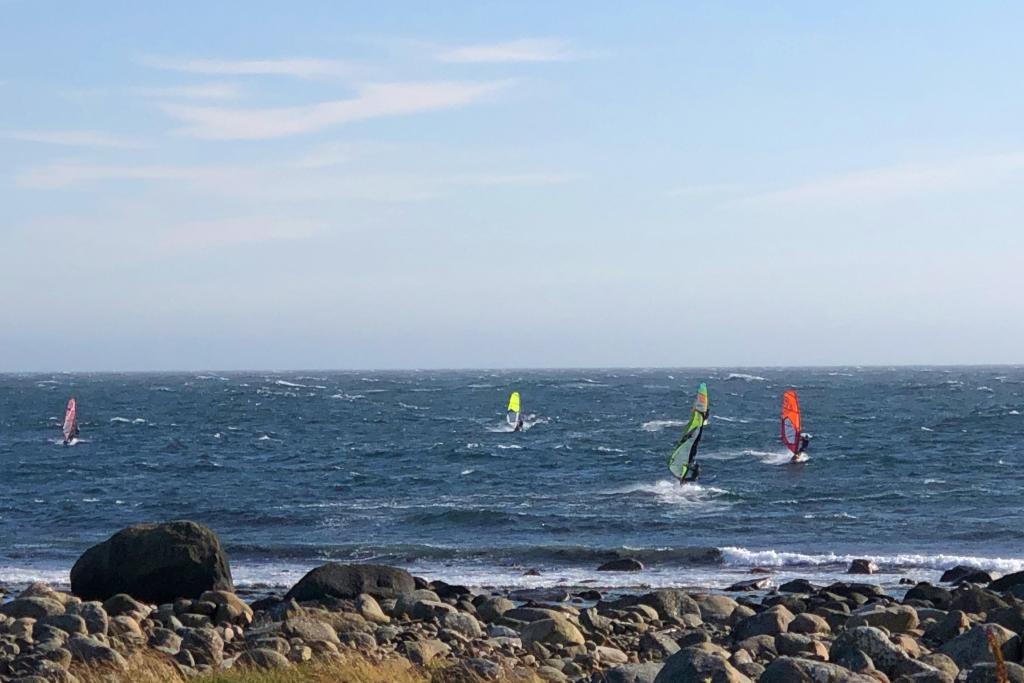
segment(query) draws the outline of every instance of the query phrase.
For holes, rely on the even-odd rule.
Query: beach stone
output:
[[[764,635],[753,636],[736,643],[735,647],[740,650],[748,652],[754,659],[763,661],[773,659],[778,653],[774,636],[763,634]]]
[[[77,634],[88,634],[88,629],[85,621],[81,616],[70,614],[60,614],[58,615],[47,616],[37,620],[37,626],[51,626],[60,630],[70,635]]]
[[[394,618],[402,618],[410,615],[413,605],[420,601],[441,602],[440,598],[432,591],[425,589],[417,589],[408,593],[399,594],[395,599],[394,607],[389,612],[390,616]]]
[[[859,650],[869,657],[876,668],[891,676],[903,665],[910,660],[907,654],[890,641],[883,631],[877,628],[868,626],[861,626],[844,631],[837,636],[829,651],[829,660],[834,661],[842,661],[851,655],[852,650]]]
[[[108,614],[99,602],[91,601],[72,604],[67,607],[67,614],[72,614],[80,616],[85,621],[88,634],[105,634],[108,632],[109,622]]]
[[[877,564],[871,560],[867,559],[853,559],[847,573],[852,574],[876,574],[879,570]]]
[[[714,683],[750,683],[750,679],[741,673],[722,657],[704,651],[696,648],[687,648],[681,650],[667,659],[655,679],[655,683],[685,683],[689,681],[714,681]]]
[[[993,610],[987,613],[986,622],[998,624],[1010,630],[1020,634],[1024,631],[1024,605],[1019,604],[1015,604],[1005,608],[1001,608]]]
[[[698,595],[691,598],[697,603],[702,620],[713,624],[722,625],[728,623],[733,611],[737,608],[738,604],[735,600],[726,596],[716,595]]]
[[[132,616],[140,620],[146,618],[151,612],[150,608],[127,594],[115,594],[103,602],[103,608],[109,618],[126,615]]]
[[[356,606],[363,618],[370,622],[378,624],[389,624],[391,620],[383,611],[376,599],[367,594],[360,594],[356,599]]]
[[[610,633],[613,628],[613,621],[609,618],[599,614],[595,608],[583,610],[580,614],[580,623],[586,628],[595,633]]]
[[[74,658],[86,664],[108,666],[123,671],[128,670],[128,664],[122,655],[93,637],[94,636],[80,635],[72,635],[67,642],[67,649]]]
[[[414,578],[406,570],[380,565],[327,563],[310,571],[294,586],[288,592],[284,598],[300,601],[318,600],[329,597],[344,599],[354,599],[364,593],[377,598],[396,598],[402,594],[413,592],[416,588]]]
[[[189,652],[197,665],[206,665],[212,667],[218,667],[223,659],[224,649],[224,641],[212,628],[184,628],[179,634],[182,638],[181,649]]]
[[[211,590],[200,594],[199,602],[211,604],[215,607],[209,614],[217,625],[229,624],[247,625],[252,622],[254,615],[252,608],[239,598],[235,593],[222,590]]]
[[[1004,608],[1008,606],[1006,602],[990,591],[977,586],[969,585],[959,588],[953,592],[950,609],[958,609],[970,614],[982,614],[994,609]]]
[[[308,617],[297,617],[288,619],[282,623],[281,632],[287,637],[300,639],[307,643],[311,641],[326,641],[338,646],[340,643],[337,632],[331,625],[319,620]]]
[[[647,605],[655,609],[659,617],[663,622],[681,624],[685,615],[701,616],[701,611],[697,602],[682,590],[672,589],[663,589],[642,595],[639,599],[640,604]]]
[[[172,631],[165,628],[155,628],[150,634],[148,640],[148,644],[151,648],[172,656],[176,654],[181,650],[182,638]]]
[[[959,674],[960,670],[951,658],[941,653],[934,652],[920,656],[920,661],[925,664],[948,674],[955,679]]]
[[[235,666],[250,668],[268,669],[287,668],[290,664],[288,658],[278,652],[270,649],[257,648],[242,652],[235,661]]]
[[[778,591],[786,593],[811,594],[816,592],[818,589],[809,581],[805,579],[796,579],[786,582],[779,586]]]
[[[645,662],[620,665],[607,670],[603,672],[603,679],[600,679],[602,683],[654,683],[664,664],[660,662]]]
[[[612,647],[598,645],[594,651],[598,661],[602,665],[619,665],[628,663],[629,659],[628,655],[620,649]]]
[[[63,604],[55,599],[43,597],[25,597],[16,599],[6,603],[0,604],[0,614],[16,619],[27,618],[38,619],[62,614],[66,611]]]
[[[965,683],[1003,683],[1003,680],[998,677],[995,663],[982,663],[971,668],[966,677]],[[1024,683],[1024,667],[1018,664],[1011,662],[1005,662],[1005,668],[1007,675],[1006,681],[1009,683]]]
[[[951,591],[941,587],[934,586],[926,582],[922,582],[907,591],[904,600],[923,600],[930,603],[939,609],[948,610],[953,596]]]
[[[545,619],[565,617],[565,613],[558,610],[538,607],[518,607],[508,611],[504,615],[505,618],[525,622],[531,622]]]
[[[827,620],[820,616],[812,613],[805,612],[795,616],[793,620],[788,627],[789,632],[805,634],[830,634],[832,630]]]
[[[875,670],[874,664],[870,657],[862,651],[857,649],[845,648],[839,653],[837,658],[829,658],[831,662],[857,673],[868,673]]]
[[[482,637],[484,633],[482,627],[475,617],[469,614],[453,611],[442,615],[440,621],[441,626],[461,634],[469,638],[478,638]]]
[[[947,642],[939,648],[939,652],[950,657],[961,670],[974,666],[975,664],[994,661],[987,637],[988,632],[993,633],[1005,660],[1015,662],[1020,660],[1021,645],[1019,636],[1005,628],[996,624],[980,624],[973,627],[968,631]]]
[[[912,607],[905,605],[893,605],[886,607],[872,607],[854,612],[845,624],[847,629],[863,626],[869,626],[882,627],[892,633],[905,633],[917,628],[919,622],[917,611]]]
[[[1024,584],[1024,571],[1020,571],[1007,574],[993,581],[989,585],[989,589],[994,591],[1001,592],[1006,591],[1016,585]]]
[[[620,558],[603,563],[597,569],[597,571],[610,572],[634,572],[641,571],[645,568],[640,561],[633,558]]]
[[[439,640],[434,639],[418,640],[403,643],[405,656],[414,664],[424,666],[436,658],[447,656],[451,651],[449,646]]]
[[[828,660],[828,648],[825,644],[806,635],[790,633],[782,633],[774,637],[775,647],[779,655]]]
[[[563,616],[556,617],[527,623],[520,632],[524,645],[528,646],[533,643],[542,643],[556,645],[584,645],[585,639],[576,626]]]
[[[772,583],[771,578],[759,578],[755,579],[751,579],[734,583],[723,590],[728,592],[749,592],[762,590],[768,588]]]
[[[783,656],[776,659],[767,666],[759,679],[759,683],[879,683],[877,679],[867,675],[855,673],[840,666],[834,664],[799,658]]]
[[[454,607],[444,602],[427,600],[421,600],[414,603],[409,613],[413,619],[427,621],[437,619],[441,619],[445,614],[457,612]]]
[[[942,644],[955,638],[968,630],[971,626],[971,622],[966,613],[960,610],[952,610],[925,631],[924,637],[931,642]]]
[[[744,620],[757,614],[755,610],[746,605],[740,604],[733,611],[726,623],[730,626],[734,626]]]
[[[645,653],[653,655],[657,659],[664,659],[678,652],[681,648],[674,639],[665,633],[649,631],[641,635],[639,642],[639,649],[641,653]]]
[[[88,549],[76,562],[71,571],[71,592],[85,600],[104,600],[121,592],[147,602],[166,603],[180,597],[197,597],[207,590],[233,590],[229,563],[218,538],[209,528],[191,521],[176,521],[162,524],[139,524],[121,530],[107,540]]]
[[[788,609],[780,605],[746,618],[736,625],[733,632],[733,638],[738,641],[757,635],[769,635],[774,636],[787,631],[789,625],[795,617]]]
[[[515,603],[503,597],[492,597],[486,599],[477,606],[477,613],[480,618],[487,622],[493,622],[500,618],[510,610],[515,609]]]

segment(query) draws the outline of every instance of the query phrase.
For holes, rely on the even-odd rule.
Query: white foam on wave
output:
[[[292,382],[284,380],[276,380],[273,384],[280,386],[296,388],[306,388],[306,385]]]
[[[792,453],[788,451],[764,451],[749,449],[742,451],[743,455],[753,457],[768,465],[781,465],[790,464],[794,462]],[[799,456],[795,462],[805,462],[809,459],[805,452]]]
[[[784,567],[790,566],[815,567],[831,565],[847,565],[855,559],[868,559],[884,567],[916,568],[942,570],[958,565],[963,565],[991,571],[1006,573],[1024,570],[1024,558],[993,558],[939,554],[935,555],[915,554],[878,555],[864,554],[838,554],[834,553],[814,554],[772,550],[751,550],[740,547],[722,547],[724,565],[748,567],[755,566]]]
[[[599,452],[614,453],[625,453],[625,450],[617,448],[604,446],[598,446],[597,449]]]
[[[747,418],[740,418],[728,416],[720,415],[716,415],[708,420],[709,424],[712,420],[715,421],[722,421],[730,423],[736,423],[747,424],[753,421]]]
[[[409,404],[399,401],[398,404],[401,407],[406,409],[420,411],[425,411],[430,409],[427,407],[420,406],[413,404]]]
[[[855,520],[859,518],[844,511],[843,512],[822,514],[812,513],[803,514],[803,519],[840,519]]]
[[[657,432],[669,427],[680,427],[685,426],[686,423],[680,420],[666,419],[668,420],[655,420],[644,422],[641,426],[642,430],[650,432]]]
[[[366,398],[363,394],[348,394],[343,392],[334,394],[329,398],[335,399],[351,401],[355,401]]]
[[[461,471],[460,475],[462,476],[466,476],[471,474],[475,472],[477,470],[473,469],[466,469],[462,471]]]
[[[500,444],[496,447],[502,450],[521,450],[524,448],[519,445],[513,444],[503,445],[505,444]]]
[[[604,492],[609,495],[618,495],[644,493],[655,496],[661,503],[677,506],[705,506],[722,503],[717,498],[724,494],[729,494],[726,490],[716,487],[692,483],[680,484],[678,480],[660,480],[652,484],[638,483],[615,490]]]
[[[128,424],[132,422],[132,420],[128,418],[118,416],[110,419],[109,422],[114,423],[123,423]]]
[[[1018,410],[1014,409],[1008,412],[1008,415],[1019,415],[1021,414]]]
[[[922,431],[929,432],[934,432],[934,429],[924,426],[922,426],[921,429]]]
[[[726,380],[742,380],[750,382],[757,381],[767,381],[767,379],[763,377],[755,375],[744,373],[730,373],[726,378]]]

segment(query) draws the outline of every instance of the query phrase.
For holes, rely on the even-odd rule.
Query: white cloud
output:
[[[740,204],[775,205],[811,205],[860,203],[886,201],[910,196],[975,189],[1003,182],[1024,171],[1024,153],[1015,152],[1004,154],[979,156],[929,164],[909,164],[875,168],[803,183],[789,188],[761,193],[740,200]]]
[[[145,87],[135,88],[133,92],[144,97],[161,98],[207,99],[234,99],[240,97],[243,93],[242,87],[238,83],[222,82],[160,87]]]
[[[12,140],[73,147],[95,147],[133,149],[141,148],[146,145],[138,140],[99,131],[83,130],[8,130],[0,132],[0,138]]]
[[[350,77],[362,72],[361,68],[351,63],[338,60],[303,58],[240,60],[226,60],[160,57],[151,57],[142,58],[142,63],[148,66],[168,70],[197,74],[219,76],[284,76],[305,79]]]
[[[168,114],[187,125],[181,132],[190,136],[207,139],[271,139],[314,132],[360,120],[456,108],[478,101],[506,85],[505,81],[486,82],[439,82],[374,84],[361,87],[354,98],[300,106],[256,109],[192,106],[168,104],[163,107]]]
[[[446,49],[437,54],[437,59],[442,62],[453,63],[529,63],[567,61],[575,58],[565,42],[557,39],[519,39],[505,42],[464,46]]]

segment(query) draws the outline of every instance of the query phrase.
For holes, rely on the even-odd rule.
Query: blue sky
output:
[[[652,366],[1023,362],[1024,95],[1016,83],[1024,63],[1020,3],[537,3],[129,3],[0,2],[0,370]]]

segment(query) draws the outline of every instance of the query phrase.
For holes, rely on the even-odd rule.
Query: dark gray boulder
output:
[[[335,563],[327,563],[310,571],[289,590],[284,598],[299,601],[314,601],[326,598],[355,599],[361,594],[367,594],[375,598],[394,598],[400,595],[413,592],[416,588],[414,578],[405,570],[381,565],[365,564],[350,565]]]
[[[991,582],[988,587],[992,590],[999,592],[1005,591],[1017,585],[1024,584],[1024,571],[1021,571],[1008,574]]]
[[[209,528],[191,521],[176,521],[167,523],[135,525],[119,531],[109,539],[87,550],[73,566],[70,577],[72,592],[84,600],[104,600],[121,592],[146,602],[160,604],[182,597],[196,598],[208,590],[234,590],[229,564],[218,538]]]
[[[992,577],[988,572],[972,567],[959,565],[944,572],[940,578],[940,582],[945,583],[957,583],[961,582],[987,584],[992,581]]]
[[[640,561],[633,558],[621,558],[606,562],[598,567],[596,571],[621,572],[627,572],[640,571],[644,569],[643,565]]]

